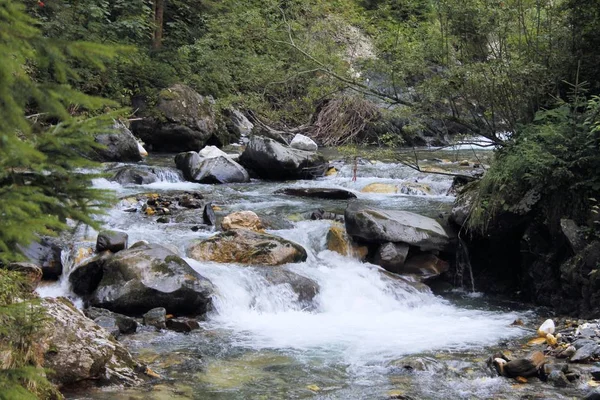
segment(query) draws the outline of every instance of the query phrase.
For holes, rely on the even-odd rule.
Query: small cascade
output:
[[[458,244],[456,254],[456,264],[455,285],[465,289],[465,273],[468,273],[468,277],[470,285],[469,290],[474,293],[475,291],[475,285],[468,247],[462,238],[458,237]]]
[[[158,177],[161,182],[175,183],[180,182],[184,182],[185,180],[181,171],[175,168],[169,167],[153,167],[152,170],[154,174]]]

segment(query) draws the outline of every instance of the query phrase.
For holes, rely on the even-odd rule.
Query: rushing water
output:
[[[321,290],[309,308],[300,302],[288,284],[275,285],[266,281],[256,268],[229,264],[204,263],[186,259],[193,268],[213,282],[217,289],[214,299],[214,310],[200,330],[187,335],[146,330],[122,339],[131,350],[165,378],[159,385],[148,388],[75,394],[74,398],[173,399],[285,399],[292,398],[359,399],[383,398],[401,393],[418,398],[513,398],[514,391],[504,379],[489,376],[483,360],[499,342],[524,336],[523,330],[509,326],[515,319],[526,315],[486,306],[484,300],[465,297],[460,305],[382,273],[379,267],[325,250],[325,237],[331,221],[302,221],[301,215],[319,208],[342,213],[346,202],[289,197],[273,193],[283,187],[318,187],[345,188],[356,192],[361,202],[434,216],[449,209],[454,198],[446,195],[451,183],[448,176],[422,174],[400,164],[377,162],[359,166],[357,179],[353,182],[351,165],[342,165],[337,175],[316,180],[279,183],[255,181],[247,184],[223,185],[204,185],[182,182],[174,172],[158,173],[161,181],[150,185],[125,187],[103,179],[96,180],[95,187],[113,189],[124,199],[104,219],[105,227],[127,231],[131,243],[140,240],[166,245],[183,256],[190,241],[211,236],[213,231],[194,232],[189,228],[201,218],[199,210],[192,210],[175,222],[159,224],[154,219],[122,211],[133,201],[125,197],[142,192],[198,191],[220,208],[219,217],[240,210],[253,210],[266,221],[272,233],[297,242],[307,249],[308,261],[283,267],[317,282]],[[359,193],[369,183],[390,183],[399,185],[406,181],[424,183],[432,189],[429,195],[375,194]],[[52,296],[69,293],[67,279],[56,285],[40,289],[43,296]],[[86,243],[85,239],[64,256],[67,266]],[[82,232],[81,238],[93,236],[88,232]]]

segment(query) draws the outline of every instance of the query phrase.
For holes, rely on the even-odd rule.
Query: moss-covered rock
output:
[[[111,257],[102,264],[102,276],[95,290],[89,297],[90,304],[128,315],[140,315],[154,308],[164,307],[169,314],[184,315],[203,315],[208,311],[211,305],[211,296],[213,292],[213,285],[189,266],[184,260],[168,249],[159,245],[142,243],[120,252]]]
[[[160,152],[198,151],[207,144],[223,145],[228,144],[228,134],[225,129],[220,129],[214,107],[214,99],[202,96],[186,85],[176,84],[169,88],[162,90],[159,94],[156,107],[148,112],[145,118],[132,123],[132,131],[144,141],[149,149]]]

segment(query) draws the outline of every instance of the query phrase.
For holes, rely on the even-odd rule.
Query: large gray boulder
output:
[[[255,172],[257,176],[264,179],[275,180],[313,179],[323,175],[329,165],[324,158],[317,153],[292,148],[279,143],[272,139],[260,136],[252,136],[245,150],[240,157],[240,163],[245,167]]]
[[[401,273],[409,251],[409,246],[404,243],[392,243],[388,242],[381,245],[377,250],[375,256],[374,263],[381,266],[388,271],[396,273]]]
[[[177,84],[160,92],[156,107],[148,113],[148,116],[132,123],[132,131],[144,141],[148,149],[159,152],[167,152],[196,151],[200,149],[208,142],[212,144],[225,144],[218,128],[217,120],[214,108],[214,99],[202,96],[186,85]]]
[[[273,235],[253,231],[246,229],[233,229],[218,234],[208,239],[192,244],[188,251],[190,257],[199,261],[209,261],[223,263],[237,263],[246,265],[269,266],[275,266],[290,263],[301,262],[307,260],[307,253],[303,247],[295,243]]]
[[[87,290],[95,290],[88,297],[90,305],[106,309],[127,315],[140,315],[154,308],[164,307],[169,314],[184,315],[203,315],[209,310],[214,287],[208,280],[200,275],[187,264],[184,260],[168,249],[162,246],[154,244],[146,244],[142,242],[133,246],[114,255],[102,262],[101,277],[96,288],[88,284]],[[90,272],[99,273],[97,268],[90,268]]]
[[[449,236],[438,222],[430,218],[406,211],[380,209],[375,207],[363,206],[356,202],[352,202],[345,210],[345,223],[348,234],[358,241],[370,243],[384,243],[388,242],[399,243],[405,243],[419,248],[423,251],[442,250],[449,242]]]
[[[229,157],[220,155],[215,157],[201,157],[197,152],[185,152],[177,155],[175,161],[177,168],[181,170],[186,180],[193,182],[212,184],[239,183],[250,181],[249,173],[240,165]]]
[[[126,348],[114,339],[110,333],[88,318],[67,299],[63,298],[51,299],[42,299],[41,306],[45,311],[48,318],[45,323],[44,337],[40,340],[44,354],[44,367],[53,371],[49,376],[52,381],[59,385],[68,385],[87,380],[107,384],[134,385],[142,382],[135,371],[139,368],[138,363],[134,361]]]
[[[102,147],[95,149],[93,153],[88,156],[95,160],[105,162],[136,162],[142,160],[142,156],[139,149],[137,141],[130,130],[122,124],[117,122],[112,126],[112,132],[103,133],[96,136],[95,141]]]

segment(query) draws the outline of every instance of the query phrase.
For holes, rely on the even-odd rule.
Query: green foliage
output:
[[[90,63],[102,69],[104,59],[114,55],[115,49],[84,42],[57,42],[46,39],[36,27],[36,21],[25,14],[22,3],[0,0],[0,52],[4,55],[0,70],[0,119],[4,122],[0,126],[0,214],[3,218],[3,228],[0,232],[0,263],[18,259],[16,244],[27,244],[36,238],[38,234],[53,234],[66,228],[66,218],[93,224],[91,215],[98,212],[107,199],[106,194],[89,188],[92,176],[77,172],[82,168],[95,166],[81,156],[97,145],[92,134],[107,127],[110,115],[86,119],[86,115],[112,104],[105,100],[85,95],[71,87],[69,83],[79,78],[69,62]]]
[[[581,94],[581,88],[578,84],[568,102],[560,101],[554,108],[538,112],[533,123],[523,126],[509,143],[497,152],[495,162],[479,184],[469,223],[471,229],[485,231],[490,223],[504,213],[519,213],[523,207],[530,207],[537,200],[549,224],[556,224],[559,218],[566,216],[586,223],[592,205],[586,199],[597,197],[600,192],[600,177],[597,172],[600,167],[600,133],[598,129],[600,122],[600,103],[597,96],[587,100]]]

